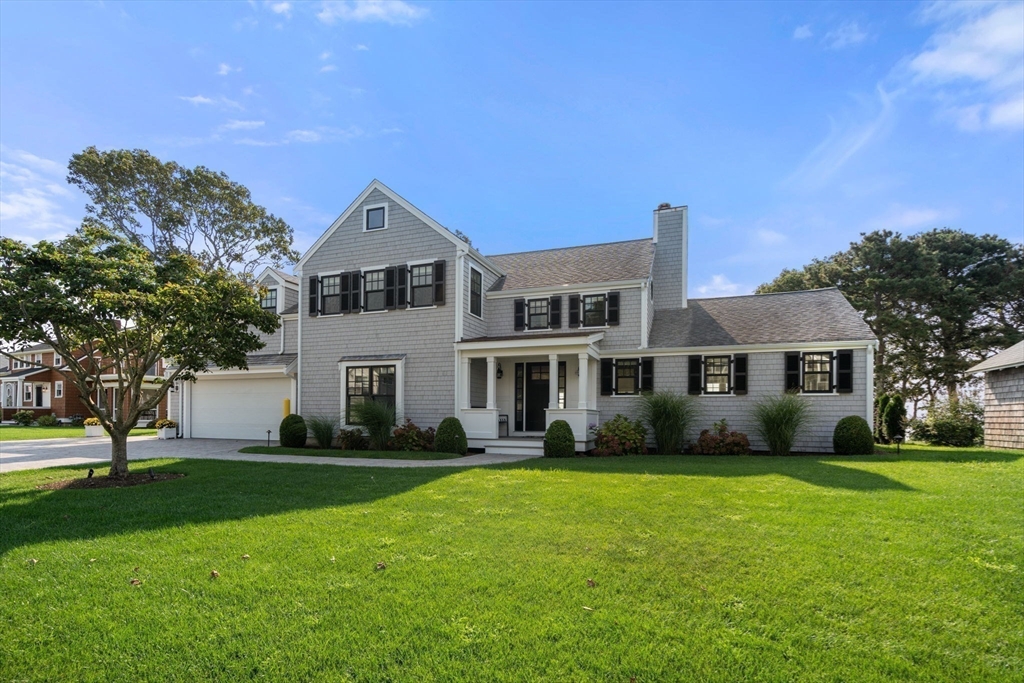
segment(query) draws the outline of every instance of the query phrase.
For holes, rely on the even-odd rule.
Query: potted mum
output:
[[[156,422],[155,426],[157,430],[158,439],[162,440],[171,439],[175,439],[177,436],[177,424],[175,421],[167,419],[161,419]]]
[[[83,422],[85,429],[85,437],[101,437],[105,435],[105,431],[99,419],[94,417],[90,417]]]

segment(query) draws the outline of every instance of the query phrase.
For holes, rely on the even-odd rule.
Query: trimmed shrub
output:
[[[544,445],[544,453],[545,457],[573,457],[575,454],[575,438],[570,425],[564,420],[555,420],[548,427],[545,434]]]
[[[698,404],[692,396],[670,392],[655,392],[642,395],[640,399],[640,415],[642,420],[652,431],[659,454],[682,454],[686,434],[689,428],[695,421],[699,412]]]
[[[873,453],[874,447],[874,441],[871,429],[866,420],[859,416],[853,415],[842,418],[836,425],[833,436],[833,448],[835,453],[841,455],[869,455]]]
[[[12,418],[15,423],[21,426],[27,426],[31,425],[35,418],[34,413],[30,411],[23,410],[14,413]]]
[[[889,394],[883,394],[876,399],[876,409],[874,417],[875,422],[874,429],[875,439],[882,444],[887,442],[884,431],[884,414],[889,402],[890,398]]]
[[[98,418],[94,417],[90,417],[83,420],[83,426],[100,426],[102,423]]]
[[[631,421],[625,415],[617,414],[611,419],[596,429],[594,455],[603,457],[607,456],[640,455],[647,453],[646,440],[646,429],[639,420]]]
[[[393,406],[383,402],[378,402],[370,400],[352,406],[349,422],[362,426],[365,430],[371,448],[378,451],[384,451],[388,450],[392,432],[395,425],[395,410]]]
[[[145,428],[149,429],[156,428],[156,427],[158,420],[150,420],[145,424]]]
[[[959,447],[968,447],[976,444],[983,436],[983,409],[981,405],[967,398],[962,398],[956,402],[947,402],[932,404],[925,419],[916,421],[911,424],[912,434],[915,440],[924,441],[929,444]]]
[[[313,436],[320,448],[324,449],[328,449],[332,447],[338,428],[338,418],[324,415],[316,415],[305,418],[308,430]]]
[[[906,409],[904,400],[900,395],[896,394],[890,396],[882,415],[882,425],[885,437],[888,442],[892,442],[898,436],[903,436],[905,433]]]
[[[705,429],[701,433],[692,450],[693,454],[710,455],[746,455],[751,453],[749,440],[746,434],[734,430],[729,432],[727,421],[724,419],[714,424],[714,431]]]
[[[343,450],[368,450],[368,443],[361,429],[356,428],[354,429],[343,429],[339,430],[338,439],[339,444]]]
[[[404,424],[394,430],[391,439],[391,449],[400,451],[421,452],[434,450],[435,431],[433,428],[421,429],[407,417]]]
[[[468,441],[463,427],[457,417],[446,417],[440,424],[437,429],[434,441],[434,451],[442,453],[451,453],[461,455],[466,455],[468,448]]]
[[[753,414],[759,435],[766,444],[771,455],[778,456],[789,455],[796,438],[809,419],[809,404],[797,394],[791,393],[776,397],[768,397],[755,404]]]
[[[50,414],[40,416],[36,421],[38,426],[45,427],[54,427],[59,424],[58,419],[55,415]]]
[[[279,439],[281,446],[292,448],[304,448],[307,440],[307,427],[305,421],[301,415],[295,414],[290,414],[283,419],[279,428]]]

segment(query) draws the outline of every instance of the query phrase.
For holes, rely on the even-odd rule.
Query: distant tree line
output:
[[[898,393],[915,404],[924,399],[931,404],[944,395],[954,404],[971,378],[967,371],[971,366],[1020,340],[1024,334],[1024,246],[993,235],[976,235],[945,227],[906,237],[888,229],[864,234],[847,249],[824,259],[816,259],[801,269],[786,269],[772,281],[757,288],[757,294],[837,287],[862,315],[880,341],[876,362],[876,394]]]

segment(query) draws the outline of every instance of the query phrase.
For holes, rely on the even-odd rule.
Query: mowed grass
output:
[[[154,461],[131,466],[187,473],[181,480],[117,490],[38,491],[34,486],[82,472],[64,469],[6,474],[0,480],[0,680],[90,680],[631,681],[1020,681],[1024,672],[1024,464],[1021,452],[953,451],[904,447],[900,457],[662,457],[544,460],[487,468],[388,469],[203,461]]]
[[[240,453],[283,455],[317,456],[347,458],[390,459],[409,460],[437,460],[458,458],[463,456],[447,453],[406,451],[370,451],[335,449],[323,449],[314,447],[294,448],[286,447],[249,446],[239,449]]]
[[[4,425],[0,427],[0,441],[32,440],[62,438],[85,438],[85,427],[61,426],[48,427],[34,426],[24,427],[20,426]],[[131,431],[130,436],[156,435],[156,429],[137,428]],[[104,437],[95,437],[99,438],[110,439],[105,433]]]

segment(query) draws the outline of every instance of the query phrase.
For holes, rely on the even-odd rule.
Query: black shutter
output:
[[[611,359],[601,359],[601,395],[609,396],[613,394],[614,390],[614,361]]]
[[[853,393],[853,350],[839,350],[836,355],[836,389],[837,393]]]
[[[699,355],[688,356],[688,394],[693,395],[698,395],[702,393],[703,379],[703,358]]]
[[[408,271],[406,266],[400,266],[397,270],[397,307],[404,308],[408,306],[407,281],[407,277]]]
[[[317,276],[309,276],[309,316],[314,317],[318,316],[319,310],[318,285],[319,280]]]
[[[359,312],[361,309],[361,299],[360,295],[361,291],[362,274],[359,272],[350,273],[350,310],[353,312]]]
[[[747,377],[748,359],[747,354],[735,354],[733,358],[733,392],[737,395],[746,395],[748,386]]]
[[[515,331],[522,331],[525,327],[525,299],[514,299],[514,327]]]
[[[620,299],[619,292],[609,292],[607,299],[607,324],[611,326],[615,326],[619,325],[620,316],[619,301]]]
[[[549,327],[553,329],[561,328],[561,306],[562,296],[554,296],[550,298],[549,307]]]
[[[801,354],[798,352],[786,352],[785,357],[785,392],[800,391],[800,368]]]
[[[445,261],[441,260],[434,262],[434,305],[444,305],[445,301]]]
[[[340,313],[348,313],[352,310],[350,306],[350,298],[349,294],[350,290],[350,274],[346,273],[340,274]],[[355,311],[358,312],[358,307]]]
[[[397,294],[396,290],[397,284],[397,267],[390,267],[385,270],[385,308],[394,310],[397,306]]]
[[[641,359],[641,377],[640,388],[641,392],[652,392],[654,389],[654,379],[653,375],[654,371],[654,359],[649,357]]]
[[[578,328],[580,325],[580,299],[579,295],[574,294],[569,296],[569,317],[568,326],[571,328]]]

